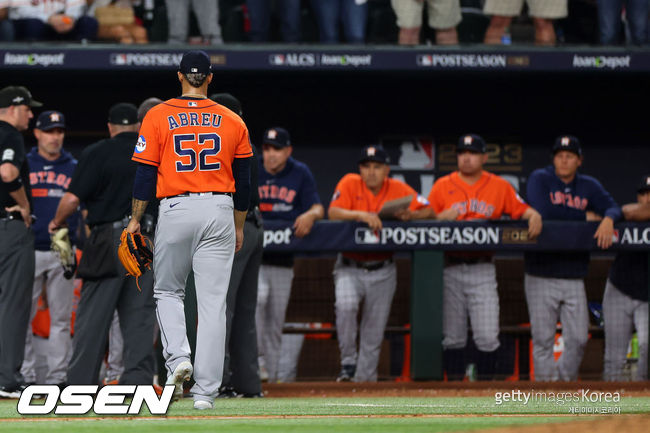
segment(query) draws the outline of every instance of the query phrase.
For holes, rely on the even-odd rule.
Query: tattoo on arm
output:
[[[139,222],[141,219],[143,215],[148,204],[148,201],[144,201],[133,198],[132,201],[132,218],[137,221]]]

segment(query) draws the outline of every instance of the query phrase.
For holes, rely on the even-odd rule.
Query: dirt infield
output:
[[[551,391],[566,391],[588,389],[595,391],[619,391],[623,396],[646,397],[650,396],[650,382],[546,382],[512,381],[514,382],[385,382],[367,383],[307,382],[300,382],[280,384],[263,384],[264,393],[268,397],[362,397],[460,397],[464,396],[473,397],[480,397],[493,396],[496,391],[508,391],[517,389],[526,390]]]

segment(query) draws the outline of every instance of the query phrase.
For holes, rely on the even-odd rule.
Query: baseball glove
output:
[[[120,244],[118,248],[118,257],[129,275],[137,277],[141,276],[146,270],[151,268],[151,264],[153,259],[153,255],[149,240],[140,233],[131,233],[124,230],[121,235],[120,240]]]
[[[75,273],[76,267],[76,258],[70,241],[68,228],[61,228],[51,235],[51,248],[58,256],[64,271],[64,277],[67,279],[71,279]]]

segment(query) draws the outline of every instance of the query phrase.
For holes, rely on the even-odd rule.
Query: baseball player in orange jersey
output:
[[[479,379],[489,380],[494,376],[496,360],[495,352],[499,346],[499,303],[493,253],[487,252],[467,253],[445,253],[445,266],[443,274],[443,342],[445,368],[449,379],[463,379],[465,368],[464,352],[467,341],[467,316],[469,315],[474,341],[479,351],[477,366]],[[510,184],[503,178],[483,170],[483,165],[487,160],[485,141],[479,135],[467,134],[460,137],[457,147],[458,171],[442,177],[436,181],[428,198],[439,220],[465,220],[500,219],[504,213],[515,219],[527,219],[529,223],[528,234],[531,239],[538,236],[542,228],[542,219],[538,212],[523,202]]]
[[[339,255],[334,269],[336,324],[342,368],[336,381],[376,381],[380,349],[396,286],[397,274],[392,252],[358,253],[345,252]],[[346,220],[364,222],[373,230],[381,230],[382,226],[378,213],[385,202],[410,195],[413,200],[408,208],[397,212],[393,217],[404,220],[433,218],[434,214],[425,199],[417,194],[410,186],[398,180],[389,178],[389,157],[380,145],[365,147],[358,163],[360,174],[347,174],[338,183],[331,201],[328,215],[331,220]],[[358,325],[357,320],[359,305],[362,300],[364,305],[361,319],[358,352],[356,342]]]
[[[134,187],[132,218],[126,230],[130,232],[138,232],[140,219],[155,186],[160,203],[154,255],[154,293],[164,355],[169,374],[167,383],[176,385],[175,397],[182,395],[182,384],[194,375],[195,384],[192,388],[195,409],[211,409],[221,383],[225,351],[226,316],[226,297],[234,254],[242,245],[244,224],[249,202],[250,188],[249,180],[252,151],[246,126],[238,115],[207,98],[207,88],[213,77],[208,55],[202,51],[190,51],[183,56],[178,74],[183,94],[151,109],[145,116],[133,157],[139,164]],[[190,361],[190,348],[186,334],[183,299],[188,274],[194,270],[198,311],[197,340],[194,367]]]

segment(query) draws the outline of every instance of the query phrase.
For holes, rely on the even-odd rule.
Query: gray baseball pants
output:
[[[377,381],[377,371],[381,346],[396,287],[397,271],[394,263],[388,264],[379,269],[371,271],[343,264],[340,254],[334,268],[335,298],[336,326],[342,365],[356,365],[356,370],[353,382]],[[360,326],[357,321],[359,306],[363,299],[363,307]],[[356,342],[359,330],[359,351]]]
[[[201,34],[204,38],[208,39],[211,44],[219,44],[223,43],[219,21],[219,9],[218,0],[166,0],[167,13],[169,24],[169,33],[168,42],[174,44],[183,44],[187,43],[189,31],[189,16],[190,8],[192,8],[196,17]]]
[[[47,353],[43,354],[47,360],[47,374],[45,378],[45,384],[59,384],[67,381],[67,370],[72,344],[72,340],[70,332],[71,316],[74,294],[74,279],[66,279],[63,275],[64,271],[57,254],[53,251],[35,251],[35,274],[33,287],[31,295],[31,308],[29,320],[30,325],[36,314],[38,300],[44,289],[47,294],[47,302],[50,318],[50,333],[46,343]],[[26,334],[24,361],[22,365],[21,372],[26,382],[36,382],[36,354],[34,350],[32,329],[29,325]]]
[[[648,354],[648,302],[634,299],[618,290],[608,278],[606,285],[603,301],[603,308],[605,339],[604,370],[604,380],[613,381],[621,381],[626,380],[623,374],[629,344],[634,328],[637,332],[639,355],[635,380],[646,380],[647,376]]]
[[[474,342],[479,350],[485,352],[492,352],[499,347],[499,300],[497,290],[496,271],[494,263],[480,263],[476,264],[462,264],[445,267],[443,273],[443,349],[460,349],[466,347],[468,331],[468,315],[470,321]]]
[[[267,369],[269,382],[278,381],[279,361],[281,354],[281,344],[286,312],[290,296],[294,272],[292,267],[287,267],[263,264],[260,268],[257,300],[256,321],[258,348],[260,357],[259,364]]]
[[[588,337],[588,309],[583,279],[551,278],[534,276],[525,274],[525,292],[530,317],[533,346],[533,356],[536,381],[552,381],[556,380],[571,381],[577,380],[579,367],[582,360],[584,350]],[[558,319],[561,323],[564,343],[564,351],[556,363],[553,350]]]
[[[195,381],[192,391],[195,400],[212,401],[217,394],[222,381],[225,352],[226,322],[226,299],[235,249],[235,235],[232,197],[225,195],[199,193],[184,197],[164,198],[160,203],[159,219],[156,230],[156,246],[154,254],[156,312],[161,331],[161,339],[166,366],[169,374],[183,361],[190,361],[190,348],[186,331],[184,307],[185,288],[190,270],[194,272],[198,312],[197,338],[193,377]],[[148,342],[152,341],[150,332]]]

